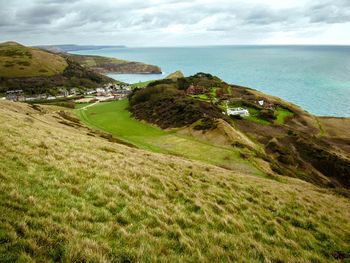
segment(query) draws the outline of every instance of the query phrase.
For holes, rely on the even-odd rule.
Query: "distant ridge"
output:
[[[8,41],[6,42],[0,43],[0,46],[24,46],[16,42],[12,41]]]
[[[60,45],[43,45],[33,46],[39,48],[40,48],[53,52],[67,52],[85,50],[97,50],[107,48],[126,48],[126,46],[122,45],[101,45],[103,46],[95,45],[85,45],[67,44],[64,44]]]
[[[95,88],[105,83],[114,82],[114,80],[106,76],[100,74],[81,65],[73,60],[58,53],[53,53],[46,50],[25,46],[15,42],[9,41],[10,42],[0,43],[0,94],[12,89],[21,89],[27,94],[38,94],[52,92],[59,87],[71,88],[74,87],[80,87],[83,89]]]

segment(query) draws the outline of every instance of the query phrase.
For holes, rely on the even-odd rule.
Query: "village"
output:
[[[106,101],[117,100],[125,98],[131,93],[132,89],[130,85],[126,84],[121,84],[109,83],[95,89],[91,89],[83,91],[77,88],[69,88],[71,89],[61,88],[56,95],[45,94],[29,95],[25,94],[23,90],[20,89],[16,90],[8,90],[6,93],[6,97],[3,97],[3,99],[14,101],[28,102],[43,101],[50,101],[71,99],[78,103],[94,101]]]
[[[74,101],[74,103],[104,102],[123,99],[127,97],[132,91],[132,87],[127,84],[108,83],[100,87],[93,89],[84,90],[80,88],[61,88],[55,95],[47,94],[43,94],[31,95],[25,94],[23,90],[10,90],[6,92],[6,97],[1,98],[6,100],[34,103],[47,103],[59,101]],[[223,114],[230,116],[247,117],[251,116],[254,109],[241,105],[242,97],[233,98],[224,94],[220,96],[222,103]],[[209,90],[203,87],[191,85],[186,89],[185,94],[201,100],[216,102],[220,99],[219,98],[210,94],[216,94],[215,90]],[[250,101],[257,107],[266,111],[270,110],[274,112],[275,105],[262,99]]]

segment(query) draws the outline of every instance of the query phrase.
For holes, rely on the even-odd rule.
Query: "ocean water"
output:
[[[339,116],[350,117],[350,46],[214,46],[210,47],[124,48],[77,51],[73,53],[107,56],[159,65],[163,70],[163,75],[149,75],[111,74],[110,76],[119,80],[131,83],[161,78],[174,71],[180,70],[187,76],[200,72],[206,72],[217,76],[229,83],[250,87],[272,95],[277,96],[294,103],[311,113],[324,116]]]

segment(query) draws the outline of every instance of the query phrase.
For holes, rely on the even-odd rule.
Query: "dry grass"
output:
[[[109,142],[101,138],[86,135],[85,128],[75,128],[59,123],[60,116],[51,107],[45,107],[45,112],[33,109],[24,104],[1,101],[0,106],[0,262],[46,262],[50,261],[73,262],[151,262],[155,261],[170,262],[329,262],[350,257],[350,203],[348,199],[333,195],[328,191],[298,180],[286,178],[277,181],[226,170],[181,158],[148,152]]]
[[[345,138],[350,139],[350,118],[346,118],[326,117],[319,117],[317,118],[319,121],[321,126],[324,131],[324,135],[330,137]]]
[[[26,47],[18,44],[5,44],[0,44],[0,76],[5,77],[13,78],[18,77],[28,77],[47,76],[51,76],[59,74],[63,72],[68,65],[65,59],[58,55],[54,54],[38,49]]]

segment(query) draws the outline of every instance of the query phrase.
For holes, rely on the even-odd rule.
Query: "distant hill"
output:
[[[216,77],[206,73],[199,73],[190,77],[174,79],[166,79],[150,82],[146,88],[134,90],[130,97],[130,110],[135,118],[155,124],[164,129],[172,128],[185,129],[183,134],[189,134],[197,138],[213,141],[228,147],[239,147],[247,149],[246,157],[254,160],[259,168],[268,173],[284,175],[295,177],[326,187],[343,189],[350,197],[350,136],[348,132],[350,128],[349,118],[319,118],[304,111],[295,105],[272,96],[267,95],[252,89],[228,84]],[[242,107],[250,111],[249,117],[231,116],[225,115],[227,107]]]
[[[172,73],[165,77],[165,79],[173,79],[175,80],[179,78],[183,78],[184,77],[183,73],[179,70],[177,71],[176,71]]]
[[[68,57],[85,67],[93,70],[99,73],[104,74],[110,73],[131,74],[161,74],[162,72],[160,67],[153,65],[138,62],[123,60],[115,58],[91,55],[80,55],[68,53],[69,52],[83,50],[96,50],[106,48],[125,48],[125,46],[105,46],[83,45],[45,45],[36,47],[47,50],[54,53],[61,53],[59,54],[65,57]]]
[[[21,77],[51,76],[56,75],[62,73],[67,68],[68,64],[64,58],[58,55],[54,54],[35,48],[29,48],[14,42],[7,42],[0,44],[0,76],[8,78]]]
[[[124,74],[122,73],[133,74],[162,74],[160,67],[139,62],[135,62],[129,61],[108,57],[97,56],[87,55],[63,54],[62,55],[71,59],[75,61],[85,67],[93,70],[97,72],[102,74],[113,73],[119,73]]]
[[[78,87],[85,89],[97,87],[104,83],[115,82],[115,80],[82,66],[73,59],[56,54],[43,50],[37,48],[27,47],[14,42],[5,42],[0,45],[0,93],[13,89],[21,89],[28,94],[33,94],[46,93],[57,87]]]
[[[95,50],[109,48],[124,48],[127,46],[121,45],[82,45],[68,44],[65,44],[61,45],[43,45],[33,46],[35,47],[43,49],[54,52],[59,52],[59,53],[63,52],[67,52],[85,50]]]

